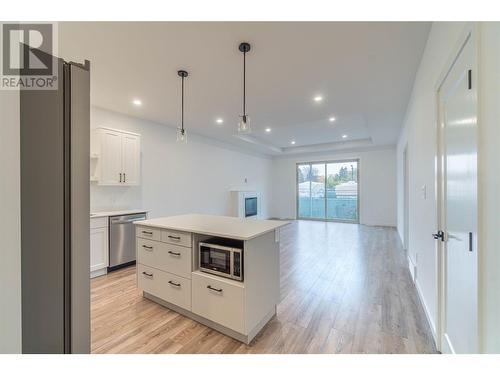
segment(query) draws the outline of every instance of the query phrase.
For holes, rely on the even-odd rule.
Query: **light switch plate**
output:
[[[425,201],[427,196],[427,191],[426,184],[424,184],[421,188],[422,197]]]

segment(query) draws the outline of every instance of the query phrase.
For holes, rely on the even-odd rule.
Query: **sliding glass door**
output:
[[[297,218],[302,219],[330,220],[337,221],[358,222],[359,217],[358,192],[358,160],[347,160],[349,161],[302,163],[297,164]]]

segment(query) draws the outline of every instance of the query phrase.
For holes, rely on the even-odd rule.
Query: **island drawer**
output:
[[[148,227],[140,226],[139,225],[136,229],[136,233],[137,237],[160,241],[162,233],[161,229]]]
[[[138,264],[138,288],[148,293],[180,307],[186,310],[191,310],[191,280],[141,264]]]
[[[165,242],[173,244],[187,247],[191,248],[192,243],[191,234],[192,233],[179,231],[169,230],[164,230],[162,233],[162,241]]]
[[[224,281],[219,278],[213,277],[209,275],[205,276],[199,272],[192,273],[192,312],[240,333],[245,334],[244,293],[244,287],[233,281]]]
[[[191,277],[191,248],[174,245],[167,243],[159,242],[141,238],[137,238],[137,261],[142,264],[175,274],[182,277],[190,279]]]

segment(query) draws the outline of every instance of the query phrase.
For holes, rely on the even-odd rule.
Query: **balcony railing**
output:
[[[357,221],[358,203],[358,199],[357,194],[345,195],[345,194],[333,197],[327,192],[326,203],[324,197],[308,197],[300,196],[298,203],[299,207],[298,214],[299,218],[325,219],[336,220]]]

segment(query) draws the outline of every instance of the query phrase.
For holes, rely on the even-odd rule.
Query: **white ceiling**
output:
[[[185,125],[188,132],[197,133],[264,153],[273,154],[365,146],[379,146],[395,144],[430,27],[430,23],[414,22],[333,22],[329,23],[291,22],[248,23],[242,22],[157,22],[89,23],[59,23],[59,54],[66,59],[76,61],[91,60],[91,100],[94,105],[172,126],[178,126],[180,118],[180,79],[176,73],[179,68],[187,70],[185,105]],[[251,42],[252,50],[247,55],[247,111],[251,119],[252,135],[241,138],[235,137],[238,117],[242,110],[242,55],[237,48],[240,41]],[[143,101],[142,107],[134,107],[131,102],[135,97]],[[314,95],[323,95],[323,102],[314,102]],[[215,122],[218,117],[225,119],[222,125]],[[332,115],[337,119],[332,123],[328,120]],[[266,127],[273,129],[270,133],[265,132]]]

